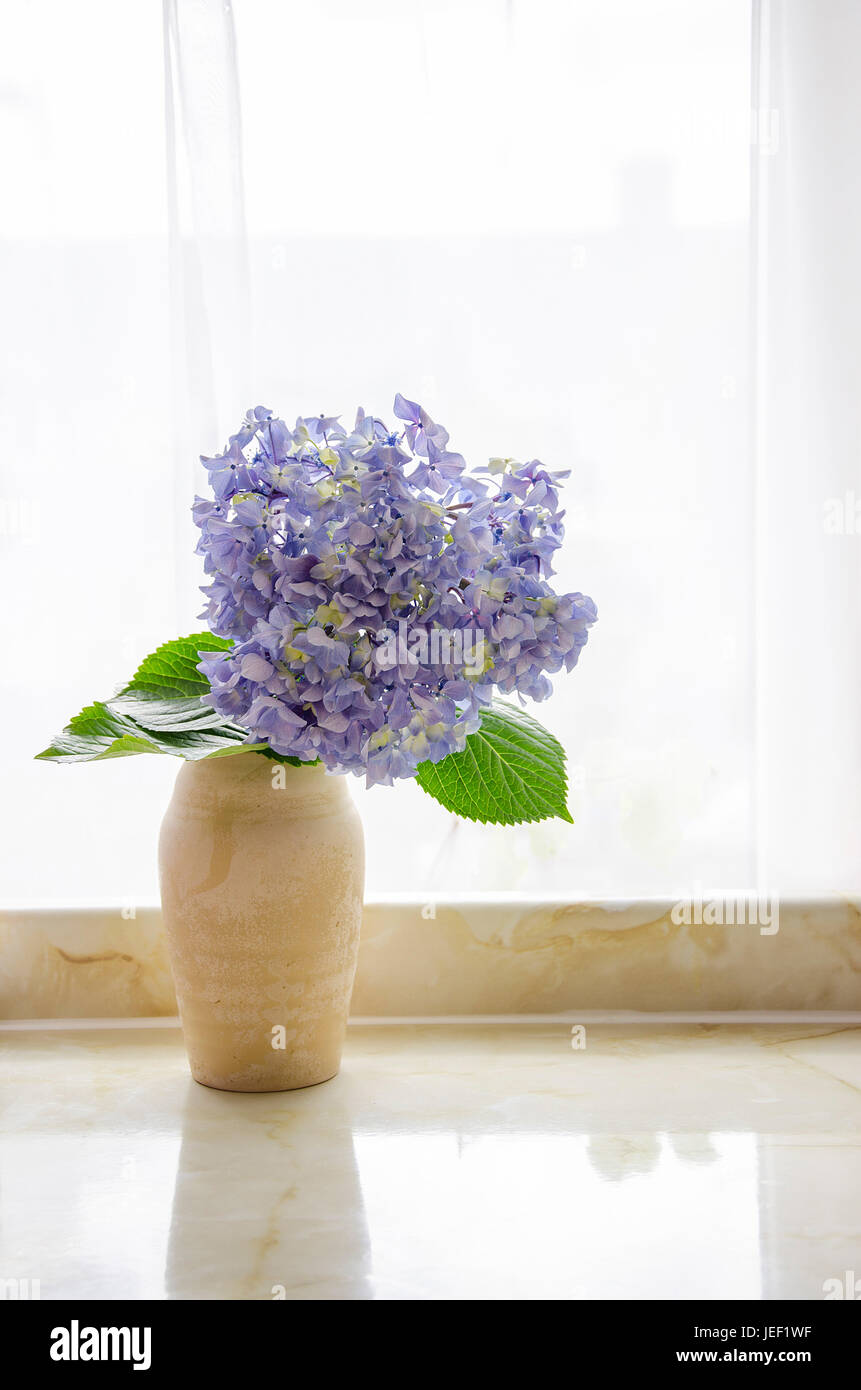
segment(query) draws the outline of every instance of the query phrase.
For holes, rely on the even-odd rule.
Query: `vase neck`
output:
[[[275,761],[255,751],[186,763],[180,772],[176,787],[185,801],[205,810],[216,811],[229,808],[234,813],[272,816],[303,815],[331,811],[349,799],[346,776],[327,774],[321,764],[296,766]]]

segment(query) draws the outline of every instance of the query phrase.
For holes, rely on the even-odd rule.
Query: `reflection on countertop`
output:
[[[175,1027],[3,1028],[0,1037],[0,1279],[39,1279],[42,1298],[438,1299],[705,1298],[821,1299],[825,1282],[861,1265],[861,1028],[839,1024],[587,1024],[584,1049],[573,1049],[567,1023],[504,1022],[350,1026],[342,1074],[332,1082],[300,1092],[249,1096],[208,1091],[191,1081]]]

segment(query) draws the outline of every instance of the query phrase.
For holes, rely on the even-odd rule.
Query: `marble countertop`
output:
[[[542,1015],[603,1011],[624,1012],[822,1011],[846,1013],[861,1011],[861,899],[833,895],[813,900],[780,900],[727,893],[708,896],[683,901],[650,898],[555,901],[486,893],[474,899],[403,897],[365,902],[352,1012],[358,1018]],[[119,904],[98,906],[0,908],[0,1020],[173,1017],[177,1010],[160,908]]]
[[[246,1096],[206,1090],[191,1081],[175,1026],[42,1027],[5,1024],[0,1038],[0,1279],[38,1280],[42,1298],[438,1299],[705,1298],[822,1299],[825,1282],[861,1268],[861,1028],[832,1024],[586,1024],[585,1048],[573,1048],[570,1024],[545,1022],[350,1025],[342,1074],[323,1086],[285,1094]]]

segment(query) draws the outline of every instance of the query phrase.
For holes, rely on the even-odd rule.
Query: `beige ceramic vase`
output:
[[[327,776],[320,767],[292,767],[251,752],[183,764],[162,826],[159,853],[163,913],[187,1052],[194,1079],[213,1088],[250,1092],[287,1090],[321,1083],[338,1072],[357,957],[363,892],[364,850],[362,827],[343,776]]]

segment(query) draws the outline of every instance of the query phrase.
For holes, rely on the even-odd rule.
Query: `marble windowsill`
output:
[[[778,932],[763,933],[758,925],[676,925],[668,901],[539,902],[487,897],[470,901],[393,900],[367,903],[352,1011],[358,1017],[431,1017],[568,1013],[584,1010],[707,1013],[717,1011],[856,1011],[861,1009],[861,899],[838,897],[780,903]],[[173,1017],[176,1009],[159,908],[0,910],[0,1019]]]
[[[190,1080],[178,1030],[170,1025],[0,1025],[0,1278],[38,1282],[41,1298],[292,1299],[822,1299],[826,1282],[860,1269],[861,1027],[588,1025],[584,1050],[573,1051],[568,1026],[546,1023],[350,1025],[341,1075],[321,1086],[279,1095],[229,1094],[206,1090]]]

